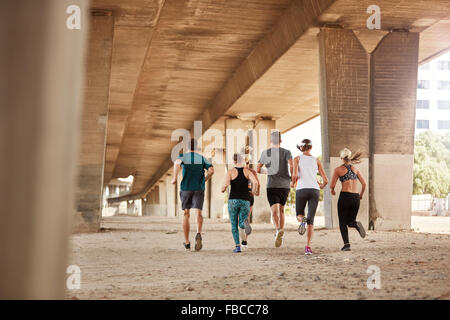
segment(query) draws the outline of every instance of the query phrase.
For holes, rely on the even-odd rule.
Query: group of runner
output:
[[[231,226],[232,235],[235,245],[233,252],[238,253],[247,247],[248,237],[251,233],[250,217],[253,209],[254,197],[260,195],[260,183],[257,174],[267,174],[267,199],[271,208],[272,220],[275,227],[275,247],[280,247],[283,242],[285,219],[284,210],[291,188],[296,188],[296,216],[299,223],[298,231],[300,235],[306,234],[305,255],[312,254],[311,243],[314,227],[314,220],[320,197],[320,192],[328,183],[328,179],[319,159],[311,155],[312,144],[309,139],[305,139],[296,147],[301,151],[300,155],[294,158],[289,150],[281,147],[281,134],[274,131],[271,135],[271,147],[261,153],[255,171],[250,167],[249,160],[245,158],[243,154],[236,153],[233,157],[233,167],[227,171],[222,188],[222,192],[229,190],[228,199],[228,209]],[[214,173],[214,168],[210,162],[197,152],[197,140],[191,139],[188,151],[180,155],[174,164],[174,175],[171,183],[176,183],[176,178],[182,169],[182,177],[180,195],[182,208],[184,212],[183,227],[185,242],[183,244],[186,250],[192,249],[189,238],[190,222],[190,210],[194,210],[197,214],[197,232],[195,238],[195,251],[202,250],[202,230],[203,220],[202,211],[204,199],[205,182],[209,180]],[[366,183],[361,173],[354,165],[360,162],[361,153],[352,154],[350,150],[346,148],[339,153],[343,164],[335,168],[330,184],[331,194],[336,195],[335,189],[337,181],[341,180],[342,188],[339,196],[338,205],[339,226],[344,245],[341,251],[350,251],[348,232],[348,227],[355,228],[364,239],[366,234],[363,225],[356,219],[360,203],[366,188]],[[358,181],[363,186],[358,193]],[[319,182],[318,175],[322,178]]]

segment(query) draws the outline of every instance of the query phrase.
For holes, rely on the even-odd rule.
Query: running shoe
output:
[[[351,251],[350,246],[350,244],[345,244],[341,249],[341,251]]]
[[[241,253],[241,248],[238,244],[233,251],[233,253]]]
[[[303,216],[301,224],[299,225],[298,232],[300,235],[304,235],[306,231],[306,224],[307,220],[305,216],[304,218]]]
[[[252,229],[248,220],[248,219],[247,217],[244,221],[244,225],[245,233],[248,235],[250,235],[252,231]]]
[[[246,249],[248,247],[247,242],[248,241],[243,240],[241,243],[241,245],[242,249]]]
[[[189,242],[189,244],[183,243],[183,245],[186,251],[190,251],[191,250],[191,246]]]
[[[196,237],[195,238],[195,251],[200,251],[202,248],[202,238],[200,233],[197,233]]]
[[[284,232],[281,228],[280,230],[277,230],[275,238],[275,247],[280,247],[282,245]]]
[[[361,222],[357,221],[356,224],[357,225],[356,228],[362,238],[365,238],[366,237],[366,233],[364,228]]]
[[[306,246],[305,249],[305,255],[311,255],[312,253],[312,251],[310,247],[308,246]]]

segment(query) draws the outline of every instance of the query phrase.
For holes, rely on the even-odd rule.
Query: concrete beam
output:
[[[0,260],[0,299],[63,299],[65,290],[70,222],[74,214],[77,160],[79,147],[79,124],[83,86],[83,61],[88,24],[87,13],[88,1],[80,0],[25,0],[21,1],[3,0],[0,4],[0,34],[3,44],[0,48],[0,155]],[[66,9],[71,3],[81,8],[81,30],[70,30],[66,28]]]

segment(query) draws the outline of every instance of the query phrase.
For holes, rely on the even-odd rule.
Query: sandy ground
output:
[[[338,230],[317,229],[314,235],[312,248],[315,253],[311,256],[304,256],[305,237],[298,234],[295,227],[291,226],[286,229],[285,240],[281,248],[274,248],[274,239],[271,225],[263,224],[253,225],[254,231],[249,240],[249,249],[241,254],[232,254],[233,244],[229,223],[217,220],[205,220],[203,237],[205,246],[201,252],[186,252],[182,246],[183,238],[179,218],[131,217],[110,217],[103,220],[104,231],[100,233],[74,235],[71,240],[72,252],[70,263],[81,267],[81,289],[66,291],[66,299],[450,299],[450,234],[435,234],[408,232],[392,232],[370,231],[364,240],[354,230],[350,230],[351,252],[341,252],[342,241]],[[373,264],[381,269],[381,290],[371,290],[367,289],[367,270]],[[194,217],[191,217],[191,228],[195,230]]]

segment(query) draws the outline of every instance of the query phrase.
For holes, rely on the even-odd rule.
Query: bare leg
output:
[[[272,216],[273,222],[275,226],[276,230],[280,229],[279,209],[279,204],[275,204],[271,206]]]
[[[189,209],[185,209],[184,211],[183,224],[183,230],[185,239],[185,243],[188,244],[190,243],[189,238],[190,223],[189,220],[190,216]]]
[[[250,222],[252,214],[253,209],[253,205],[252,207],[251,205],[249,214],[248,219],[249,223]],[[246,241],[248,240],[248,236],[244,231],[243,236],[243,240]]]
[[[197,233],[201,233],[202,231],[203,221],[202,210],[196,209],[195,209],[197,212]]]
[[[279,217],[280,229],[284,229],[285,221],[284,206],[280,205],[280,213]]]
[[[313,234],[314,226],[309,224],[307,226],[307,245],[309,248],[311,240]]]

